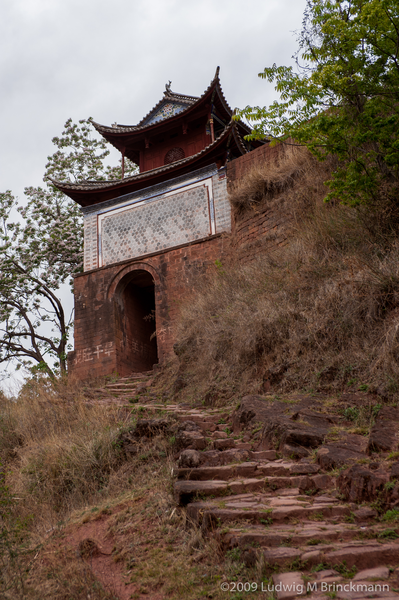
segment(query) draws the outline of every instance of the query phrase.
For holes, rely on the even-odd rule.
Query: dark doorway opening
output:
[[[154,364],[158,363],[156,332],[155,299],[155,287],[153,279],[149,271],[139,270],[128,275],[125,280],[125,285],[121,295],[123,310],[122,342],[123,350],[121,358],[124,365],[123,371],[136,372],[151,370]]]

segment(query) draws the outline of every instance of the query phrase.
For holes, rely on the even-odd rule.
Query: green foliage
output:
[[[380,532],[379,531],[378,537],[379,539],[388,540],[394,540],[398,538],[399,537],[397,533],[394,529],[387,529]]]
[[[381,517],[382,521],[389,522],[395,522],[399,520],[399,510],[397,509],[392,509],[390,510],[389,510]]]
[[[83,270],[83,225],[80,207],[56,188],[52,181],[70,179],[76,182],[88,179],[121,178],[121,167],[105,166],[104,161],[109,154],[104,140],[92,137],[90,119],[74,124],[69,118],[61,136],[52,140],[57,149],[48,159],[44,178],[45,187],[25,187],[25,204],[20,206],[10,190],[0,193],[0,362],[16,361],[19,366],[32,367],[36,362],[35,371],[44,372],[54,376],[56,370],[66,373],[66,358],[72,323],[65,314],[58,292],[61,286],[67,283],[72,284],[72,276]],[[128,160],[124,171],[130,176],[137,168]],[[20,212],[20,219],[14,220],[15,210]]]
[[[354,565],[350,568],[346,565],[346,561],[344,560],[343,562],[335,565],[333,567],[339,574],[346,578],[353,578],[355,574],[356,575],[357,571],[357,567]]]
[[[343,414],[344,414],[345,419],[349,420],[350,421],[356,421],[356,420],[359,416],[359,409],[356,407],[349,407],[345,409]]]
[[[335,198],[351,206],[384,200],[395,203],[399,181],[399,78],[398,57],[399,35],[399,6],[397,0],[307,0],[296,60],[296,68],[276,65],[264,69],[260,77],[274,83],[281,99],[268,107],[247,107],[237,113],[237,118],[246,118],[255,126],[250,139],[292,140],[308,147],[315,156],[322,160],[331,154],[339,160],[329,185],[331,191],[327,198]]]
[[[385,483],[384,489],[387,491],[392,491],[395,487],[396,484],[395,481],[392,481]]]

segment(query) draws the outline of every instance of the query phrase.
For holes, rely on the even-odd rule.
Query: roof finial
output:
[[[165,93],[167,94],[171,93],[171,80],[168,80],[170,81],[166,84],[165,85]]]
[[[215,79],[219,77],[220,67],[221,66],[217,66],[214,79]]]

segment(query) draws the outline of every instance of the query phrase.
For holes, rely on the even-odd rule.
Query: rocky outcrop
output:
[[[358,503],[375,500],[380,493],[384,491],[388,478],[387,473],[383,471],[373,471],[362,465],[354,465],[346,470],[338,477],[337,484],[337,488],[345,500]]]
[[[288,405],[281,401],[274,401],[265,397],[252,395],[243,398],[239,407],[233,415],[233,429],[235,433],[247,429],[261,428],[257,450],[268,450],[275,449],[292,458],[303,458],[309,455],[309,451],[321,445],[330,429],[334,425],[335,419],[308,407],[298,400],[298,405]]]
[[[368,447],[368,452],[386,452],[398,449],[399,418],[399,409],[388,406],[383,406],[378,413],[375,423],[370,432]]]
[[[367,439],[363,436],[352,434],[348,434],[344,432],[336,442],[329,442],[322,446],[317,452],[317,461],[324,470],[330,470],[344,466],[349,465],[354,462],[366,458],[367,443]]]

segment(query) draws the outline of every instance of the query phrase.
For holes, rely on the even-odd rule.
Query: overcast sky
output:
[[[173,91],[190,95],[201,95],[213,78],[216,67],[220,64],[220,78],[225,97],[232,108],[268,104],[276,97],[272,85],[258,78],[257,74],[271,64],[292,64],[291,58],[297,47],[295,32],[300,30],[306,0],[20,0],[2,0],[0,12],[0,76],[2,129],[0,140],[0,191],[10,189],[22,199],[24,187],[41,185],[47,156],[55,150],[51,142],[53,136],[60,135],[66,119],[70,117],[75,121],[91,116],[98,122],[108,125],[113,123],[136,124],[161,98],[167,81],[171,79]]]

